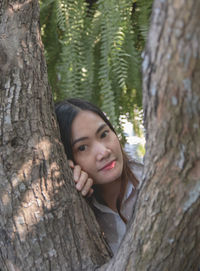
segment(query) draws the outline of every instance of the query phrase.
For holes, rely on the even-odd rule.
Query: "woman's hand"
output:
[[[73,174],[74,180],[76,184],[76,189],[81,192],[82,195],[85,196],[90,197],[94,191],[92,188],[93,182],[94,181],[90,178],[89,178],[87,173],[83,171],[79,165],[74,165],[73,161],[69,160],[68,160],[70,168],[73,170]]]

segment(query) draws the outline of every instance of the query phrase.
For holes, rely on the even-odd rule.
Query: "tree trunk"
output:
[[[59,141],[58,131],[54,115],[51,95],[47,80],[46,66],[44,62],[38,23],[39,12],[36,1],[6,1],[1,3],[0,26],[0,70],[1,74],[0,83],[0,107],[1,134],[0,141],[0,264],[1,271],[14,270],[93,270],[102,265],[99,270],[123,270],[186,271],[197,270],[200,266],[200,221],[199,217],[200,199],[200,78],[200,27],[199,22],[200,2],[193,0],[179,0],[169,1],[155,0],[151,27],[143,65],[144,106],[147,141],[145,160],[144,182],[141,187],[132,222],[117,254],[108,264],[103,265],[109,258],[105,243],[90,209],[74,187],[62,146]]]
[[[58,141],[59,135],[54,113],[51,91],[48,85],[46,66],[43,55],[43,48],[40,37],[39,22],[39,9],[37,1],[3,1],[1,5],[0,30],[0,91],[0,119],[1,123],[0,136],[0,271],[13,270],[54,270],[94,270],[95,266],[102,265],[110,257],[101,233],[92,213],[85,201],[76,191],[73,184],[71,173],[68,167],[62,144]]]
[[[143,63],[143,100],[145,116],[145,126],[147,137],[144,176],[144,181],[138,199],[136,209],[132,223],[119,251],[115,258],[106,266],[102,269],[108,271],[121,270],[176,271],[198,271],[200,267],[200,136],[200,26],[199,22],[200,6],[200,1],[192,0],[174,0],[168,1],[158,0],[154,3],[151,27],[148,38],[148,42]]]

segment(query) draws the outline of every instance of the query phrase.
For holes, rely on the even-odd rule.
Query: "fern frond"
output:
[[[134,123],[135,107],[141,108],[142,95],[141,78],[141,53],[145,44],[146,34],[148,29],[150,12],[153,0],[104,0],[90,1],[90,6],[86,0],[42,0],[41,7],[41,19],[42,35],[47,63],[49,80],[54,92],[54,99],[58,100],[70,97],[79,97],[90,101],[101,107],[103,111],[107,113],[118,132],[122,134],[122,129],[120,121],[120,116],[125,115]]]
[[[66,29],[66,16],[67,8],[66,4],[64,0],[55,0],[56,11],[57,23],[58,26],[60,30],[65,31]]]
[[[140,0],[138,1],[137,2],[137,7],[139,11],[138,14],[138,25],[141,33],[145,41],[146,41],[148,31],[149,27],[150,15],[151,15],[152,7],[153,0]]]

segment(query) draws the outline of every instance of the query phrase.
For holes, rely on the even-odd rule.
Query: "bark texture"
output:
[[[39,22],[39,9],[37,0],[25,1],[1,1],[0,26],[0,138],[0,271],[18,270],[22,271],[37,270],[92,270],[106,261],[110,257],[101,233],[92,213],[85,201],[76,191],[66,160],[63,148],[59,141],[59,136],[54,114],[51,91],[48,85],[46,66],[43,55],[43,49],[40,37]]]
[[[200,136],[200,26],[199,22],[200,6],[200,1],[192,0],[155,0],[152,19],[143,65],[143,79],[145,124],[147,139],[144,174],[145,178],[138,199],[133,221],[117,255],[110,263],[101,269],[109,271],[119,270],[144,271],[198,271],[200,267]]]
[[[0,132],[0,271],[59,270],[93,270],[102,265],[99,270],[164,271],[196,271],[200,266],[200,220],[199,216],[200,202],[200,51],[200,26],[199,22],[200,2],[195,0],[155,0],[152,24],[144,57],[143,73],[145,124],[147,136],[144,179],[139,195],[132,222],[117,254],[108,264],[103,265],[109,258],[105,243],[93,215],[84,200],[79,196],[74,187],[64,154],[63,148],[58,139],[58,131],[53,110],[51,94],[47,81],[47,76],[38,24],[39,12],[36,0],[28,1],[0,1],[0,120],[1,124]]]

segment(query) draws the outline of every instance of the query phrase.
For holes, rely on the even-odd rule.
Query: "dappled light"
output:
[[[22,3],[15,1],[17,2],[14,2],[10,3],[10,8],[8,8],[8,11],[12,13],[16,12],[23,8],[25,8],[23,7],[31,3],[33,0],[29,0],[27,1]]]
[[[60,179],[60,173],[59,166],[56,162],[52,162],[48,167],[48,161],[49,161],[52,149],[52,144],[46,137],[37,144],[32,149],[33,157],[26,162],[22,164],[21,168],[17,172],[12,175],[10,182],[11,186],[4,187],[4,193],[2,197],[2,202],[4,210],[11,206],[11,200],[17,203],[14,207],[13,212],[13,232],[18,232],[21,241],[25,241],[28,233],[32,231],[35,225],[44,219],[45,209],[51,210],[54,206],[53,195],[59,187],[53,186],[51,178],[55,180]],[[44,169],[40,174],[42,168]]]

